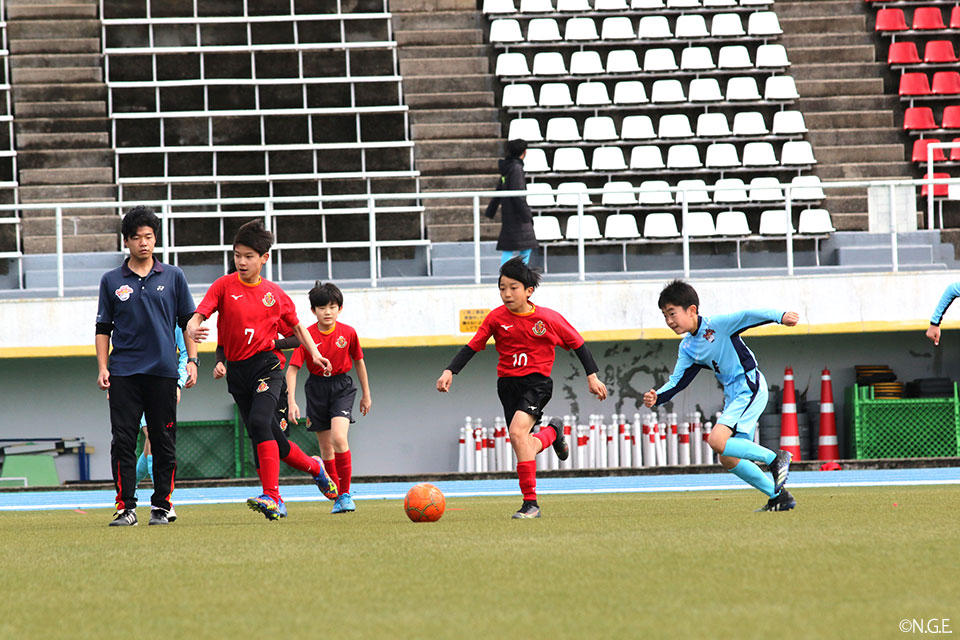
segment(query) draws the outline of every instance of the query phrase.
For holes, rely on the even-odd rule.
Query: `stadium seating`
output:
[[[903,42],[892,42],[889,47],[887,62],[891,65],[898,65],[917,64],[921,63],[916,43],[909,41]]]

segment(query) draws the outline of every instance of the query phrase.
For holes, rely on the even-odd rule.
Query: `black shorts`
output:
[[[307,430],[314,432],[330,430],[332,418],[337,417],[345,418],[352,423],[352,410],[357,390],[351,377],[345,373],[329,377],[318,376],[313,374],[309,376],[305,384],[306,401]]]
[[[553,384],[551,378],[537,373],[519,377],[499,377],[497,385],[498,395],[504,410],[504,415],[508,425],[517,411],[522,411],[534,417],[535,424],[539,423],[543,415],[543,411],[552,396]]]

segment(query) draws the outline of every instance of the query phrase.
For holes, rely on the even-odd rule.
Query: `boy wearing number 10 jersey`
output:
[[[536,495],[536,455],[551,444],[562,461],[569,455],[569,448],[562,432],[562,422],[558,419],[551,420],[546,428],[535,434],[530,433],[543,416],[543,409],[551,398],[553,385],[550,376],[554,362],[556,346],[575,350],[587,375],[588,390],[602,401],[607,395],[606,387],[597,376],[598,368],[582,337],[561,314],[547,308],[534,306],[529,300],[541,278],[518,257],[506,262],[501,268],[498,284],[503,305],[488,313],[475,335],[452,360],[436,383],[438,391],[447,392],[450,388],[453,375],[459,372],[475,353],[484,349],[489,338],[493,336],[498,354],[498,393],[509,428],[510,441],[518,459],[517,472],[524,503],[512,518],[539,518],[540,511]]]
[[[201,343],[210,330],[200,324],[216,312],[219,343],[223,346],[227,364],[226,378],[229,391],[235,400],[253,446],[259,466],[257,470],[263,487],[262,495],[246,500],[250,508],[261,513],[270,521],[287,516],[286,507],[278,492],[279,463],[281,459],[293,468],[309,473],[325,496],[332,500],[337,497],[337,488],[327,475],[321,462],[305,454],[295,443],[288,441],[275,415],[284,380],[283,369],[285,359],[274,343],[281,328],[291,327],[312,360],[320,368],[329,369],[331,363],[320,355],[310,334],[299,322],[293,302],[279,286],[260,277],[261,269],[268,259],[273,236],[258,219],[240,226],[234,241],[234,258],[238,272],[223,276],[212,284],[187,327],[187,338]]]

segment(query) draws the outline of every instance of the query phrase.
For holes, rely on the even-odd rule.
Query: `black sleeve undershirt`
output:
[[[293,349],[301,346],[299,339],[295,336],[289,336],[291,337],[279,338],[275,340],[275,347],[280,350],[284,350]]]
[[[586,343],[574,350],[584,368],[586,375],[590,375],[599,371],[599,369]]]
[[[218,345],[216,349],[216,359],[217,363],[226,363],[225,356],[225,351],[223,345]]]
[[[469,345],[465,345],[453,358],[447,368],[449,370],[454,374],[458,374],[469,361],[476,353]]]
[[[96,322],[96,335],[105,335],[110,336],[114,328],[113,323]]]

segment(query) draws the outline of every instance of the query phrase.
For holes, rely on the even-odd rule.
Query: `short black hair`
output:
[[[527,141],[522,139],[514,139],[508,141],[506,144],[506,153],[505,155],[506,159],[519,158],[527,149]]]
[[[335,302],[337,306],[342,308],[343,304],[343,295],[341,290],[334,284],[330,282],[322,283],[318,280],[309,293],[309,297],[311,308],[318,308],[326,306],[331,302]]]
[[[160,220],[152,209],[145,206],[135,206],[127,211],[122,220],[121,229],[124,240],[127,240],[136,234],[139,229],[144,226],[148,226],[152,228],[154,235],[159,238],[160,226]]]
[[[242,245],[247,246],[255,250],[261,256],[268,253],[274,241],[273,234],[264,227],[262,220],[256,219],[243,224],[238,230],[235,236],[233,246]]]
[[[686,309],[692,306],[697,306],[699,310],[699,300],[698,295],[694,288],[689,284],[677,278],[665,286],[659,295],[658,306],[661,310],[668,305],[675,305]]]
[[[525,288],[536,288],[539,284],[541,279],[541,275],[530,267],[520,256],[510,259],[501,266],[499,275],[507,277],[521,282]]]

